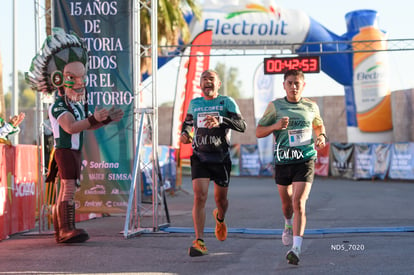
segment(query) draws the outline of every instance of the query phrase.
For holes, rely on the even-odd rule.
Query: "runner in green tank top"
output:
[[[285,228],[282,235],[282,242],[286,245],[292,245],[286,256],[288,263],[298,265],[303,236],[306,223],[306,204],[314,177],[314,160],[318,157],[314,146],[324,148],[326,140],[325,128],[316,103],[301,96],[305,85],[303,72],[295,70],[290,70],[285,73],[283,85],[287,96],[270,102],[258,124],[256,131],[257,139],[273,134],[275,141],[274,151],[275,171],[275,178],[282,204],[282,209],[285,220]]]

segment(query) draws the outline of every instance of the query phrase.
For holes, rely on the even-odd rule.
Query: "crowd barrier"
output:
[[[23,145],[11,146],[0,143],[0,152],[1,156],[0,173],[1,180],[0,185],[0,240],[7,238],[8,235],[32,229],[35,227],[36,217],[36,209],[38,173],[38,156],[37,147],[33,145]]]

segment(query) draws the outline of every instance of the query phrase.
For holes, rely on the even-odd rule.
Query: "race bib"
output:
[[[310,129],[298,129],[296,130],[288,130],[289,140],[289,144],[291,147],[298,146],[307,145],[311,143],[312,134],[312,130]]]
[[[206,128],[204,119],[205,119],[207,115],[216,116],[214,117],[219,117],[219,113],[217,112],[207,112],[209,113],[205,112],[207,113],[198,113],[197,118],[197,127],[200,128]]]

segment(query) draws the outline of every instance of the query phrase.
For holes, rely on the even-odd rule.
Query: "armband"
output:
[[[108,118],[101,122],[106,125],[110,123],[111,121],[112,123],[112,119],[108,116]]]
[[[88,117],[88,122],[90,123],[91,127],[95,126],[95,125],[99,124],[99,123],[94,116],[94,115]]]
[[[219,124],[221,125],[223,122],[223,116],[219,116]]]

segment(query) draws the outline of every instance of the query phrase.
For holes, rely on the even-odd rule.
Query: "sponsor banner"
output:
[[[326,143],[326,146],[322,149],[315,147],[317,151],[317,158],[315,164],[315,175],[322,176],[328,176],[329,174],[329,167],[330,143]]]
[[[392,144],[391,149],[391,156],[389,174],[389,178],[394,179],[414,179],[414,143],[411,142],[407,143],[398,143]]]
[[[240,1],[240,3],[231,4],[227,3],[221,6],[213,5],[203,5],[202,16],[202,20],[197,20],[194,18],[189,27],[194,35],[205,30],[212,30],[213,36],[213,44],[228,45],[236,45],[245,44],[251,46],[257,45],[261,49],[265,43],[269,45],[286,44],[294,44],[298,47],[303,43],[309,30],[310,24],[310,18],[303,11],[284,9],[274,5],[263,5],[251,3],[251,1]]]
[[[235,144],[230,146],[230,155],[232,163],[231,174],[233,176],[240,176],[240,144]]]
[[[344,88],[345,92],[345,96],[346,114],[347,128],[351,127],[355,128],[357,127],[356,112],[356,106],[354,100],[354,90],[352,86],[345,86]]]
[[[38,181],[38,151],[36,146],[30,145],[17,145],[15,149],[14,183],[12,180],[12,188],[14,197],[12,204],[12,214],[18,221],[18,226],[17,230],[20,231],[28,230],[35,227],[36,205],[36,188]]]
[[[159,159],[158,159],[162,180],[163,181],[159,183],[160,187],[162,184],[165,190],[174,189],[176,184],[176,170],[175,149],[169,146],[160,145],[158,148],[158,153]],[[153,186],[152,177],[152,146],[143,146],[140,157],[142,161],[142,173],[143,185],[142,184],[143,191],[144,196],[152,196],[152,184]]]
[[[260,63],[255,72],[253,83],[254,99],[254,113],[256,126],[262,116],[267,106],[271,101],[275,99],[274,79],[273,75],[264,75],[264,62]],[[260,158],[261,169],[260,174],[265,176],[268,175],[272,175],[273,170],[274,150],[274,139],[273,134],[266,137],[257,139],[258,149],[259,154]]]
[[[0,173],[1,178],[0,187],[0,239],[5,239],[8,235],[32,229],[35,227],[36,217],[37,184],[38,180],[38,156],[37,147],[32,145],[19,145],[15,146],[0,145],[1,168]]]
[[[240,175],[243,176],[258,176],[260,173],[260,164],[257,144],[251,144],[249,145],[244,144],[240,145]]]
[[[11,146],[0,144],[1,163],[0,164],[0,176],[1,174],[0,183],[0,240],[7,238],[8,235],[18,232],[18,221],[12,219],[11,206],[15,197],[12,189],[13,185],[14,177],[14,152],[15,148]]]
[[[186,78],[188,71],[189,62],[190,56],[190,52],[191,48],[187,47],[183,52],[183,56],[181,56],[180,61],[177,78],[176,91],[174,103],[172,125],[172,148],[180,148],[180,143],[179,139],[181,134],[182,125],[184,118],[183,119],[184,108],[184,104],[186,93],[186,83],[187,79]]]
[[[355,144],[354,147],[355,169],[354,167],[354,178],[359,179],[370,179],[372,178],[374,174],[374,170],[375,156],[373,152],[373,145],[371,144]]]
[[[374,168],[373,177],[378,178],[383,180],[386,176],[390,166],[391,152],[391,144],[386,144],[379,143],[377,144],[373,144],[373,151],[375,155]]]
[[[164,185],[164,190],[168,190],[170,189],[174,190],[176,186],[176,177],[177,179],[176,169],[175,148],[174,148],[167,146],[159,146],[158,152],[159,156],[159,163],[161,171],[163,181]]]
[[[354,153],[354,144],[350,143],[330,143],[330,170],[332,176],[343,177],[353,179]]]
[[[114,213],[126,211],[131,178],[132,162],[134,156],[133,141],[133,111],[134,103],[132,63],[133,58],[132,17],[133,6],[132,1],[97,1],[53,0],[53,21],[55,27],[60,27],[68,31],[74,31],[85,41],[90,51],[89,65],[87,81],[88,99],[89,110],[93,112],[95,107],[104,108],[109,108],[113,106],[124,109],[125,117],[119,123],[113,123],[95,131],[85,131],[85,143],[83,149],[82,181],[80,190],[76,194],[77,212],[99,212]]]
[[[212,32],[210,31],[204,31],[195,38],[191,44],[190,58],[189,60],[188,71],[186,76],[185,97],[182,111],[181,124],[185,119],[190,102],[194,98],[202,96],[202,92],[200,86],[200,78],[203,71],[209,69],[209,63],[211,46]],[[180,143],[180,159],[188,159],[192,154],[192,149],[191,144],[184,144]]]

